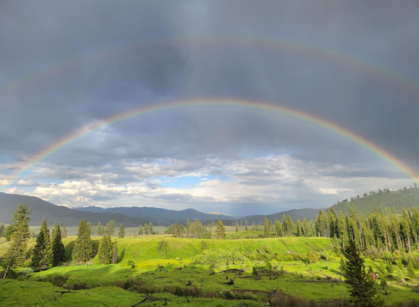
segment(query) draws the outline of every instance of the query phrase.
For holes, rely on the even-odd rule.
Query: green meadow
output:
[[[14,272],[16,279],[0,279],[0,306],[132,306],[148,298],[139,306],[165,305],[174,306],[265,306],[271,300],[289,301],[296,297],[303,302],[294,306],[320,306],[327,303],[331,306],[344,306],[344,300],[349,298],[348,290],[339,269],[341,256],[332,240],[325,238],[310,238],[292,237],[261,239],[228,239],[224,240],[176,238],[166,235],[129,237],[117,239],[119,254],[118,264],[110,265],[101,265],[97,255],[86,265],[75,263],[70,259],[75,237],[69,237],[64,240],[67,261],[64,265],[39,272],[34,272],[28,267],[19,268]],[[419,294],[412,291],[418,280],[406,279],[402,282],[395,276],[394,281],[390,281],[386,289],[390,295],[385,296],[378,283],[376,286],[389,306],[395,306],[401,303],[417,299]],[[5,251],[8,244],[3,237],[0,241],[0,257]],[[377,266],[381,260],[367,259],[366,265]],[[35,243],[31,238],[28,253],[28,257]],[[273,269],[267,269],[267,258]],[[252,274],[255,266],[258,276]],[[99,238],[94,238],[97,247]],[[301,305],[305,303],[319,305]],[[277,306],[293,306],[289,304]]]

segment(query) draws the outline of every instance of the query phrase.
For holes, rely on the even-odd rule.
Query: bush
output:
[[[132,267],[130,268],[135,268],[135,265],[134,261],[130,260],[129,259],[127,263],[129,267],[130,266]]]
[[[51,281],[53,286],[62,287],[67,281],[69,277],[68,276],[58,275],[54,275]]]

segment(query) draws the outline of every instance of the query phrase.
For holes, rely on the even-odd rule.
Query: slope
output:
[[[114,220],[117,226],[121,223],[128,227],[138,226],[141,224],[147,223],[150,221],[136,217],[131,217],[117,213],[100,213],[86,212],[52,204],[36,197],[12,194],[0,193],[0,222],[9,224],[13,216],[13,212],[17,209],[19,203],[23,203],[30,207],[31,210],[30,221],[29,225],[34,226],[41,225],[43,219],[46,218],[50,226],[54,222],[64,226],[69,226],[78,225],[82,218],[96,226],[99,221],[104,224],[111,220]]]
[[[399,214],[403,209],[401,208],[410,209],[414,206],[419,207],[419,189],[414,188],[395,191],[385,190],[378,190],[378,192],[370,192],[368,196],[366,193],[363,197],[355,197],[349,201],[345,200],[332,206],[337,213],[341,212],[348,215],[352,206],[356,207],[357,211],[364,214],[374,211],[374,208],[380,209],[384,211],[387,206],[393,210],[394,207]]]

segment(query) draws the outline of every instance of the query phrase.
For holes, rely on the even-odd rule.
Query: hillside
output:
[[[254,221],[255,224],[259,224],[263,223],[265,217],[272,221],[276,219],[280,221],[282,221],[284,213],[286,216],[290,215],[294,221],[299,220],[303,220],[305,217],[307,220],[314,219],[318,216],[319,212],[320,209],[306,208],[302,208],[304,209],[294,209],[280,212],[268,215],[257,215],[247,216],[239,220],[239,221],[244,223],[246,220],[250,226]]]
[[[406,189],[395,191],[383,190],[385,191],[380,190],[368,195],[364,194],[364,196],[359,198],[355,197],[351,200],[340,202],[332,206],[337,213],[341,211],[345,214],[349,214],[351,206],[355,206],[360,213],[364,213],[373,212],[375,207],[384,211],[387,206],[393,210],[393,206],[399,214],[402,210],[402,208],[409,209],[415,206],[419,208],[419,189],[415,188],[410,189]]]
[[[86,212],[52,204],[36,197],[27,196],[12,194],[0,193],[0,222],[5,223],[10,223],[13,216],[13,212],[17,209],[19,203],[23,203],[29,206],[31,210],[30,220],[29,224],[32,226],[36,226],[41,225],[43,219],[46,218],[49,224],[56,222],[62,226],[69,226],[78,225],[82,218],[96,226],[99,221],[104,224],[113,219],[118,226],[121,223],[128,227],[138,226],[141,224],[147,223],[150,221],[136,217],[130,217],[122,214],[110,213],[106,212],[102,213]]]
[[[106,208],[94,207],[90,207],[80,207],[75,209],[84,211],[95,212],[99,212],[118,213],[133,217],[140,217],[144,219],[149,220],[158,225],[166,225],[178,222],[184,223],[189,218],[192,222],[194,219],[198,219],[201,221],[216,220],[220,219],[227,220],[231,220],[235,217],[224,215],[220,215],[204,213],[198,211],[194,209],[187,209],[178,211],[152,207],[122,207]]]

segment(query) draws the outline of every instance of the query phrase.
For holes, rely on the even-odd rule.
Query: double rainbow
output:
[[[291,108],[259,101],[231,99],[201,99],[174,101],[143,106],[123,112],[117,114],[103,119],[94,123],[83,127],[67,135],[35,155],[28,161],[21,171],[12,175],[12,177],[6,185],[0,186],[0,191],[3,191],[16,181],[26,171],[68,145],[89,134],[101,128],[135,117],[147,114],[165,110],[193,107],[200,107],[204,106],[209,107],[215,106],[220,107],[234,107],[259,110],[277,113],[295,118],[315,125],[324,128],[356,143],[372,152],[390,163],[415,182],[419,183],[419,175],[415,171],[402,161],[384,149],[363,137],[351,131],[332,122],[316,116],[297,110]]]

